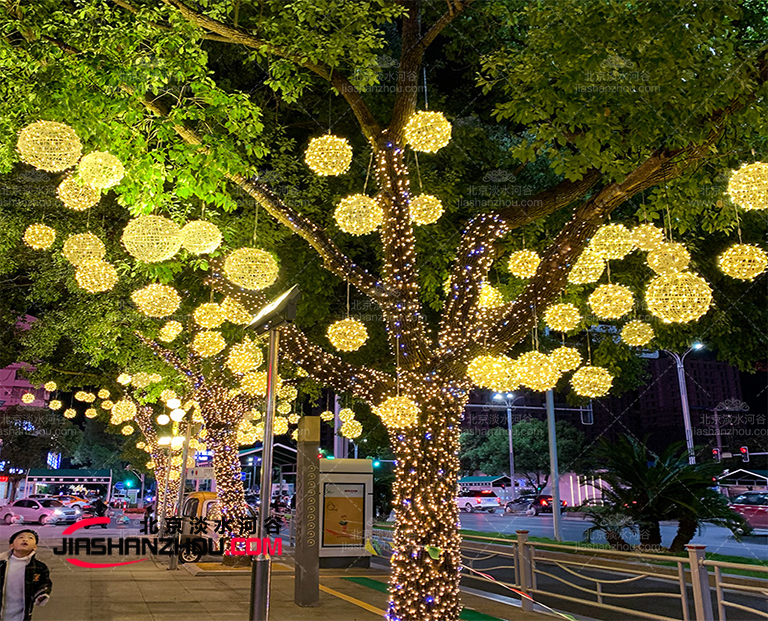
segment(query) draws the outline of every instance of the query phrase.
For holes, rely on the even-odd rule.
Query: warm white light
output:
[[[157,416],[157,421],[159,425],[165,425],[169,423],[171,419],[170,418],[167,414],[161,414]]]
[[[176,409],[181,407],[181,400],[177,398],[170,398],[166,403],[167,407],[171,409]]]

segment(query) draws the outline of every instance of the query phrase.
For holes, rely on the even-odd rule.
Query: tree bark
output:
[[[678,522],[678,528],[675,536],[669,548],[669,551],[674,553],[684,551],[685,545],[689,543],[695,535],[698,528],[698,521],[694,515],[692,514],[682,516]]]
[[[647,519],[639,523],[640,533],[640,545],[644,547],[661,547],[662,540],[659,521],[654,519]]]

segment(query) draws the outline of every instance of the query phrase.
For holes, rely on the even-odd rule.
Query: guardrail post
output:
[[[520,584],[522,592],[530,597],[530,590],[533,584],[532,558],[531,560],[532,550],[527,544],[529,530],[516,530],[517,539],[516,562],[519,568]],[[533,612],[533,602],[526,597],[521,597],[522,610],[526,612]]]
[[[704,565],[706,545],[688,544],[686,546],[689,557],[694,603],[694,611],[696,621],[709,621],[714,620],[711,600],[708,569]]]

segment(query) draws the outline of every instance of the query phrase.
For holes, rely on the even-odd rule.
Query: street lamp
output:
[[[496,401],[504,402],[507,407],[508,440],[509,448],[509,458],[511,486],[511,497],[509,500],[515,501],[516,497],[515,475],[514,454],[513,441],[512,420],[512,406],[514,402],[525,395],[515,397],[514,393],[496,393],[492,398]]]
[[[688,460],[691,465],[696,463],[690,413],[684,367],[684,358],[692,351],[698,351],[704,348],[704,344],[700,342],[694,342],[690,348],[681,356],[675,352],[668,350],[663,350],[675,360],[677,371],[685,431]]]

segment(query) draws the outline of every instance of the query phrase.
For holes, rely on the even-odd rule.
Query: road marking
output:
[[[386,612],[367,603],[345,594],[326,587],[321,584],[319,586],[320,590],[333,596],[349,602],[375,614],[382,616],[386,615]]]

